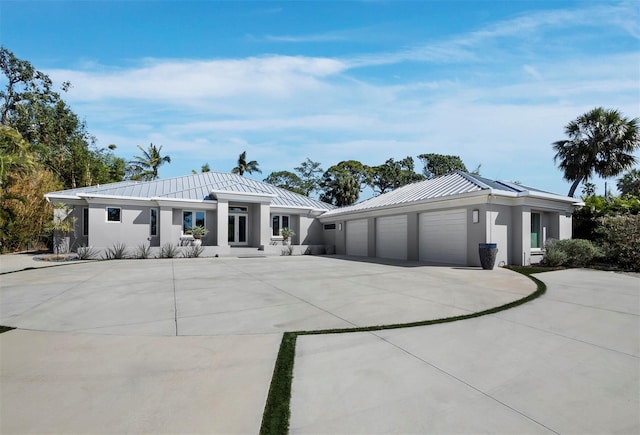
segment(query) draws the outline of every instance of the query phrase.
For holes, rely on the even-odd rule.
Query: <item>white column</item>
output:
[[[216,228],[217,236],[217,246],[229,246],[228,241],[228,202],[225,200],[218,200],[217,209],[217,230]]]

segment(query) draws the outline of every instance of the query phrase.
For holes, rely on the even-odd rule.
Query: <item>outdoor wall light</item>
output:
[[[342,223],[339,223],[338,226],[338,230],[341,231],[342,231]]]
[[[472,222],[475,223],[479,223],[479,211],[478,209],[474,209],[473,211],[472,209]]]

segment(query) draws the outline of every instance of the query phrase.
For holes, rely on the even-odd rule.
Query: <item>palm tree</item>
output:
[[[554,142],[553,147],[556,152],[554,161],[564,173],[564,178],[572,183],[568,196],[573,197],[576,189],[579,184],[592,178],[594,173],[604,178],[616,176],[632,166],[636,160],[632,153],[640,147],[640,137],[637,118],[631,119],[624,118],[617,110],[598,107],[580,116],[575,120],[566,125],[565,132],[569,139]]]
[[[640,197],[640,169],[631,169],[620,178],[617,182],[617,187],[621,195],[637,196]]]
[[[239,156],[238,161],[238,165],[232,169],[231,173],[235,174],[242,175],[246,172],[250,174],[254,172],[262,173],[258,166],[259,166],[258,162],[254,160],[247,162],[246,159],[246,151],[243,151]]]
[[[134,156],[134,160],[129,162],[130,167],[129,169],[132,174],[130,178],[134,180],[144,180],[146,181],[158,179],[158,168],[165,163],[170,163],[171,159],[170,156],[161,156],[162,145],[158,147],[151,143],[147,151],[139,145],[137,147],[144,154],[141,156]]]

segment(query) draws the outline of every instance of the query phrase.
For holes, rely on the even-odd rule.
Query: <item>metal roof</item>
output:
[[[403,186],[395,190],[349,206],[335,209],[324,214],[323,217],[340,215],[374,209],[398,206],[418,202],[458,196],[471,193],[484,191],[495,194],[503,194],[511,196],[522,196],[532,194],[570,202],[575,202],[574,198],[568,198],[513,183],[493,180],[478,176],[465,173],[460,170],[446,175],[423,181]]]
[[[212,172],[207,172],[179,177],[149,181],[127,181],[60,191],[48,193],[46,197],[77,197],[95,195],[127,199],[144,199],[159,198],[198,201],[212,200],[209,195],[213,192],[223,192],[271,196],[271,206],[303,208],[322,211],[331,210],[334,206],[266,183],[254,180],[235,174]]]

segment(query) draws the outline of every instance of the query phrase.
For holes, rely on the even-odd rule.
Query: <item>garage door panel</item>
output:
[[[420,214],[419,223],[420,230],[419,243],[420,260],[433,263],[466,265],[467,261],[467,214],[465,209],[459,209],[437,212],[428,212]]]
[[[346,224],[346,249],[347,255],[360,256],[368,256],[368,222],[365,218],[360,220],[348,221]]]
[[[382,258],[403,260],[407,260],[407,215],[382,217],[376,219],[376,256]]]

